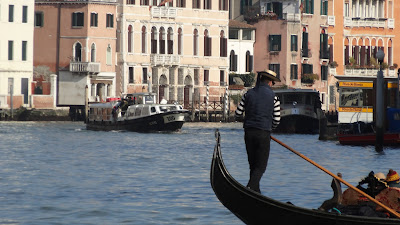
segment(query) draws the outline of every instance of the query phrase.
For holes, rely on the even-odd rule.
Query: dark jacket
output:
[[[240,102],[236,111],[235,112],[236,116],[242,116],[245,112],[245,117],[243,127],[246,128],[255,128],[268,131],[271,131],[272,129],[277,127],[280,121],[280,102],[272,90],[268,85],[264,83],[260,83],[259,85],[251,89],[242,97],[242,101]]]

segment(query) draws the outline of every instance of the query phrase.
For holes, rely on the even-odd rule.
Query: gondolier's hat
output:
[[[259,71],[258,74],[259,76],[263,76],[268,78],[269,80],[274,81],[280,82],[280,80],[277,76],[277,75],[274,71],[268,70],[264,70],[266,71]]]
[[[388,175],[387,173],[386,181],[388,182],[392,181],[396,181],[400,179],[400,178],[397,172],[391,169],[390,168]]]

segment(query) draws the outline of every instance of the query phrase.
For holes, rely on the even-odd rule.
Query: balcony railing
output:
[[[177,15],[177,10],[176,8],[164,7],[152,7],[151,9],[151,13],[152,17],[169,18],[175,18]]]
[[[156,65],[179,65],[180,63],[180,57],[177,55],[165,55],[157,54],[153,54],[150,56],[151,64],[155,66]]]
[[[347,27],[365,27],[384,28],[394,28],[394,19],[380,18],[357,18],[345,17],[344,20],[344,26]]]
[[[70,70],[71,72],[84,73],[99,73],[100,71],[100,67],[101,67],[100,63],[92,62],[70,62]]]
[[[283,13],[283,19],[288,21],[291,22],[299,22],[301,17],[301,14],[289,13]]]
[[[376,77],[379,70],[380,69],[374,68],[354,68],[350,69],[346,68],[345,71],[345,75],[358,76],[374,76]],[[393,77],[397,77],[397,75],[395,69],[384,69],[383,71],[383,75],[386,76]]]

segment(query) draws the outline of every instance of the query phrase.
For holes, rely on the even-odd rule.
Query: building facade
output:
[[[0,28],[3,32],[0,42],[0,108],[17,108],[21,106],[30,107],[31,102],[30,97],[32,92],[31,85],[33,74],[33,44],[34,0],[2,0],[0,3]]]
[[[36,0],[35,17],[35,33],[34,66],[48,67],[51,72],[58,75],[57,87],[58,91],[57,105],[83,109],[86,100],[93,101],[105,101],[107,97],[115,96],[116,91],[116,67],[117,57],[116,53],[117,25],[116,21],[117,13],[117,0]]]
[[[331,106],[340,104],[338,97],[334,97],[337,90],[336,85],[337,79],[350,78],[355,81],[360,80],[365,77],[376,77],[379,69],[379,65],[377,61],[377,51],[382,50],[385,54],[383,68],[384,77],[388,77],[397,78],[397,69],[400,58],[396,52],[400,51],[400,46],[395,42],[399,31],[395,30],[400,28],[399,17],[398,13],[400,9],[400,4],[392,0],[378,0],[374,1],[362,0],[356,0],[352,1],[344,0],[336,0],[334,1],[328,1],[328,10],[331,23],[328,29],[329,36],[328,41],[330,52],[330,59],[337,67],[331,68],[330,75],[332,75],[329,86],[329,102]]]
[[[225,93],[228,80],[228,57],[227,50],[229,6],[228,0],[213,1],[209,0],[176,0],[172,1],[152,0],[120,0],[118,11],[118,42],[117,46],[118,58],[118,70],[117,82],[121,88],[117,90],[118,94],[150,91],[158,94],[159,101],[163,98],[170,102],[178,102],[187,106],[193,102],[203,102],[207,100],[220,100]]]

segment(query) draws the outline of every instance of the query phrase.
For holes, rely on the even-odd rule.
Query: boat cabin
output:
[[[376,104],[376,77],[359,77],[337,76],[338,81],[337,86],[339,95],[338,120],[338,124],[349,124],[361,122],[368,123],[373,123],[375,115],[374,113]],[[398,93],[398,79],[393,77],[384,77],[384,105],[387,111],[395,110],[398,106],[398,102],[399,98]]]
[[[88,121],[119,121],[140,118],[173,111],[178,111],[183,110],[183,106],[176,104],[156,104],[156,94],[152,93],[137,93],[133,94],[128,94],[123,97],[122,100],[117,100],[104,103],[100,103],[90,104],[89,109],[89,114]]]

